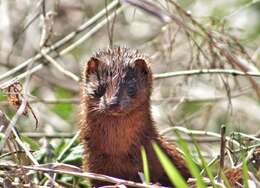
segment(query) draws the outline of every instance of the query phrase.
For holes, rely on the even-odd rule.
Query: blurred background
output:
[[[107,48],[109,44],[126,46],[138,49],[149,57],[152,69],[156,76],[161,73],[203,69],[221,69],[258,72],[260,65],[260,1],[240,0],[220,0],[216,1],[196,0],[182,0],[176,1],[177,5],[169,0],[158,0],[150,1],[157,9],[152,9],[149,5],[143,4],[134,7],[134,1],[99,1],[77,0],[47,0],[43,1],[27,0],[12,1],[8,0],[0,0],[0,7],[0,110],[4,112],[11,118],[17,110],[17,104],[13,106],[7,89],[10,84],[19,79],[22,87],[19,98],[27,98],[33,114],[29,108],[27,114],[20,117],[16,127],[26,143],[34,150],[40,151],[41,146],[47,148],[64,147],[67,138],[72,138],[79,128],[79,80],[82,67],[88,58],[97,50]],[[210,131],[218,133],[222,124],[227,125],[228,135],[235,131],[256,135],[260,135],[260,116],[259,89],[260,77],[234,76],[230,74],[195,74],[191,75],[181,74],[181,76],[173,76],[154,80],[152,100],[152,110],[154,119],[159,130],[170,139],[176,139],[167,128],[177,126],[197,130]],[[206,152],[205,156],[210,158],[216,154],[219,140],[202,134],[201,143]],[[39,66],[32,74],[27,85],[28,92],[26,94],[24,72]],[[54,62],[45,57],[38,57],[42,50],[47,50],[48,56],[53,58]],[[70,39],[60,45],[58,43],[66,37]],[[13,72],[7,72],[21,65],[25,65]],[[35,60],[26,64],[30,58],[37,56]],[[48,149],[54,155],[58,155],[54,149]],[[212,147],[212,143],[216,143],[216,147]]]

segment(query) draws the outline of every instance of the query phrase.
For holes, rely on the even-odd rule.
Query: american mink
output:
[[[81,128],[81,141],[84,146],[84,170],[91,172],[99,173],[132,181],[141,182],[138,172],[142,172],[142,162],[140,150],[141,146],[145,148],[147,155],[151,180],[154,183],[159,183],[165,186],[172,186],[154,152],[151,141],[155,141],[168,156],[181,173],[186,180],[191,176],[180,153],[175,146],[168,143],[159,136],[151,116],[150,107],[150,97],[152,86],[152,73],[148,62],[148,58],[137,51],[128,48],[118,47],[114,47],[98,52],[89,59],[84,66],[83,77],[83,81],[81,87],[82,117]],[[93,181],[91,185],[98,186],[110,185],[109,183]]]

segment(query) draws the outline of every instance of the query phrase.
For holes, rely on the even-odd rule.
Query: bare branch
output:
[[[225,125],[221,125],[221,138],[220,153],[220,163],[218,175],[218,179],[219,183],[221,179],[221,174],[223,173],[225,157],[226,140],[226,135],[225,137],[226,131],[226,127]]]
[[[108,182],[116,184],[122,184],[127,186],[143,188],[164,188],[163,186],[155,185],[148,185],[131,181],[129,181],[121,179],[108,176],[100,174],[86,172],[82,173],[77,171],[67,170],[57,170],[55,169],[38,166],[22,166],[12,165],[0,164],[0,168],[5,169],[5,168],[9,169],[11,168],[18,169],[22,168],[26,170],[41,171],[41,172],[52,173],[65,174],[80,177],[85,178],[102,181]]]
[[[80,81],[80,78],[71,72],[62,67],[58,62],[54,60],[51,56],[47,55],[47,54],[44,49],[42,50],[41,51],[42,55],[52,64],[61,72],[65,75],[69,77],[75,81],[78,82]]]
[[[192,70],[188,70],[172,72],[162,73],[158,74],[154,74],[154,78],[156,79],[160,79],[172,77],[185,76],[195,75],[206,74],[224,74],[236,76],[245,76],[260,77],[260,72],[246,72],[240,71],[233,69],[194,69]]]

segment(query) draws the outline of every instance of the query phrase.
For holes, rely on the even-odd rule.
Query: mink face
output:
[[[138,107],[149,101],[151,86],[151,72],[149,67],[146,62],[145,57],[139,55],[137,51],[130,51],[125,48],[116,48],[98,53],[90,59],[87,63],[84,75],[84,90],[85,96],[88,102],[88,108],[94,113],[96,113],[114,116],[123,115],[127,114]]]

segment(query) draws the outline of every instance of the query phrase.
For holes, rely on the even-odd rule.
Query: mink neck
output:
[[[100,153],[112,155],[121,155],[125,153],[128,153],[131,147],[136,144],[141,145],[143,144],[143,138],[154,139],[157,135],[156,131],[151,118],[150,105],[149,101],[141,105],[129,113],[125,115],[121,116],[109,116],[105,114],[103,115],[96,116],[90,113],[87,115],[88,117],[87,121],[89,129],[89,134],[91,134],[89,142],[89,147],[94,147],[91,149],[95,150],[95,153]]]

